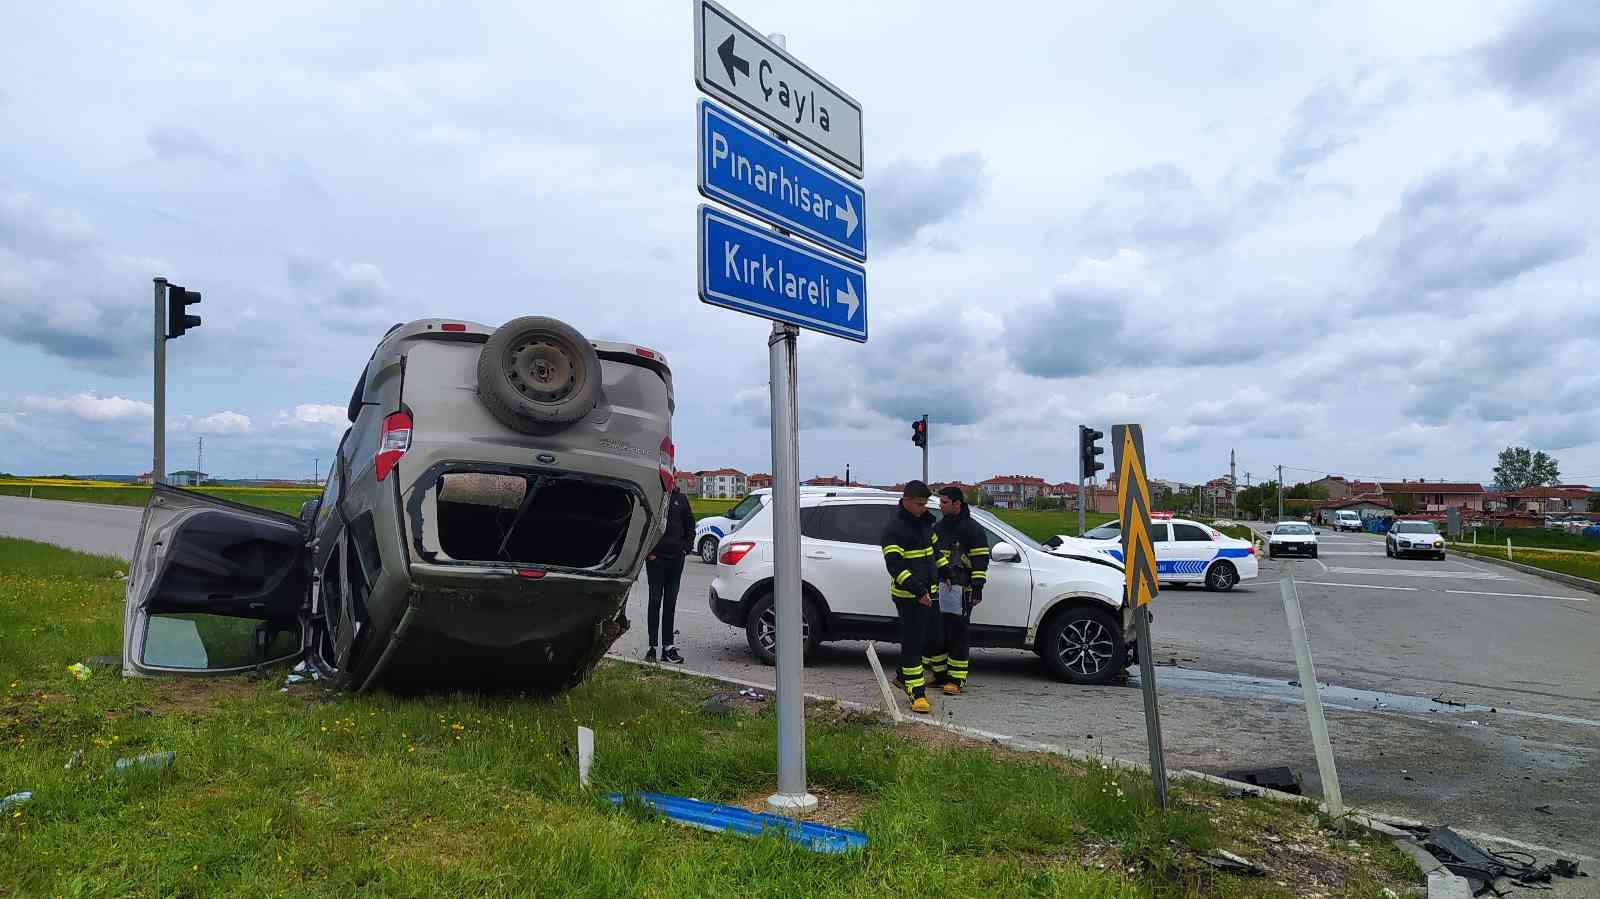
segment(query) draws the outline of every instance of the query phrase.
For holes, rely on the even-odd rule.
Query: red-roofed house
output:
[[[804,486],[842,487],[847,486],[844,479],[834,476],[818,476],[801,482]]]
[[[1555,487],[1535,487],[1505,492],[1503,496],[1510,510],[1531,512],[1537,514],[1555,514],[1587,511],[1589,498],[1593,491],[1587,485],[1563,485]]]
[[[993,477],[980,482],[979,486],[987,493],[992,503],[998,508],[1019,509],[1024,508],[1029,501],[1041,495],[1047,484],[1043,479],[1036,476],[1006,475]]]
[[[701,488],[699,475],[692,472],[677,472],[676,481],[678,487],[687,497],[699,497]]]
[[[1330,525],[1335,523],[1337,511],[1350,510],[1363,517],[1385,517],[1393,514],[1393,502],[1389,499],[1374,492],[1326,500],[1317,506],[1315,514],[1318,521]]]
[[[1420,481],[1383,482],[1378,485],[1381,494],[1393,500],[1395,496],[1406,495],[1413,497],[1414,513],[1443,512],[1452,507],[1468,511],[1483,511],[1483,500],[1485,492],[1482,485],[1469,483],[1431,482]]]
[[[747,481],[747,486],[750,491],[761,489],[770,489],[773,485],[773,475],[766,473],[756,473],[748,476]]]

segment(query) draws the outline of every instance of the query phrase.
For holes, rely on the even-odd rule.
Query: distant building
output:
[[[701,497],[706,498],[737,498],[748,494],[747,476],[739,470],[728,468],[711,471],[699,472],[701,483]]]
[[[208,475],[203,472],[192,470],[169,472],[167,483],[173,486],[197,486],[205,484],[209,479]]]
[[[1014,509],[1024,508],[1032,500],[1041,495],[1048,485],[1042,478],[1022,475],[1004,475],[992,477],[983,481],[979,485],[988,495],[993,505],[999,508]]]
[[[758,473],[747,476],[747,486],[750,491],[761,489],[771,489],[773,485],[773,475],[766,473]]]
[[[1352,495],[1351,483],[1341,476],[1330,475],[1308,483],[1308,487],[1315,488],[1321,485],[1327,492],[1327,498],[1331,500],[1337,500],[1346,498]]]
[[[843,479],[835,476],[818,476],[801,482],[803,486],[843,487],[847,485]]]
[[[677,487],[688,497],[700,497],[701,481],[698,474],[691,472],[678,472],[676,476]]]
[[[154,476],[153,472],[146,472],[137,476],[137,483],[144,485],[152,485],[154,482]]]
[[[1535,487],[1506,492],[1503,496],[1510,511],[1527,512],[1537,514],[1559,514],[1588,512],[1588,503],[1592,490],[1587,485],[1563,485],[1555,487]]]
[[[1318,521],[1324,524],[1334,524],[1338,512],[1342,510],[1354,511],[1363,518],[1376,517],[1386,517],[1394,514],[1391,500],[1376,493],[1368,493],[1336,499],[1329,499],[1317,506],[1314,513]]]
[[[1452,507],[1467,511],[1484,511],[1484,490],[1482,484],[1420,481],[1380,482],[1377,492],[1392,500],[1399,496],[1411,496],[1415,513],[1443,512]]]

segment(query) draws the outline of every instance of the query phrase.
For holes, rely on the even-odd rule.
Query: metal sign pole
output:
[[[166,334],[165,309],[167,290],[167,281],[163,276],[154,279],[154,337],[153,354],[154,366],[153,389],[153,462],[152,473],[153,483],[165,483],[167,479],[165,456],[165,350]]]
[[[1328,814],[1336,818],[1343,817],[1342,795],[1332,751],[1326,719],[1320,701],[1320,691],[1292,571],[1288,569],[1280,581],[1281,596],[1295,653],[1309,724],[1312,734],[1316,759]]]
[[[769,808],[781,814],[798,815],[815,808],[818,800],[806,790],[806,772],[803,673],[803,629],[798,492],[797,327],[774,322],[768,342],[773,468],[772,493],[775,565],[775,639],[778,735],[778,791],[767,799]],[[781,49],[787,45],[783,34],[769,34],[768,38]],[[773,230],[786,234],[785,230],[773,225]]]
[[[1168,806],[1168,786],[1152,656],[1148,604],[1159,592],[1155,553],[1151,539],[1150,498],[1141,425],[1113,425],[1112,437],[1117,478],[1126,584],[1126,601],[1135,607],[1134,618],[1152,778],[1158,803],[1164,811]]]
[[[1086,499],[1084,494],[1085,474],[1085,462],[1083,450],[1085,426],[1079,425],[1079,473],[1078,484],[1079,488],[1078,495],[1078,536],[1082,537],[1086,529]]]

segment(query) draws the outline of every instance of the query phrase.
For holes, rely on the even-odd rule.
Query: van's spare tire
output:
[[[481,350],[477,371],[479,398],[495,417],[508,426],[526,432],[543,432],[578,421],[595,407],[600,397],[602,376],[599,359],[591,343],[575,329],[561,321],[543,316],[524,316],[508,322],[495,331]]]

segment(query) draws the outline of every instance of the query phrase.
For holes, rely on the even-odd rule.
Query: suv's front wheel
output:
[[[1127,646],[1119,623],[1112,611],[1088,606],[1076,606],[1053,616],[1039,635],[1038,650],[1052,676],[1065,682],[1087,685],[1104,685],[1127,668]]]
[[[764,665],[775,665],[776,621],[775,594],[769,592],[756,599],[750,610],[746,622],[747,641],[752,652]],[[802,604],[803,628],[803,658],[809,661],[819,643],[818,636],[821,632],[821,623],[813,603],[804,600]]]

